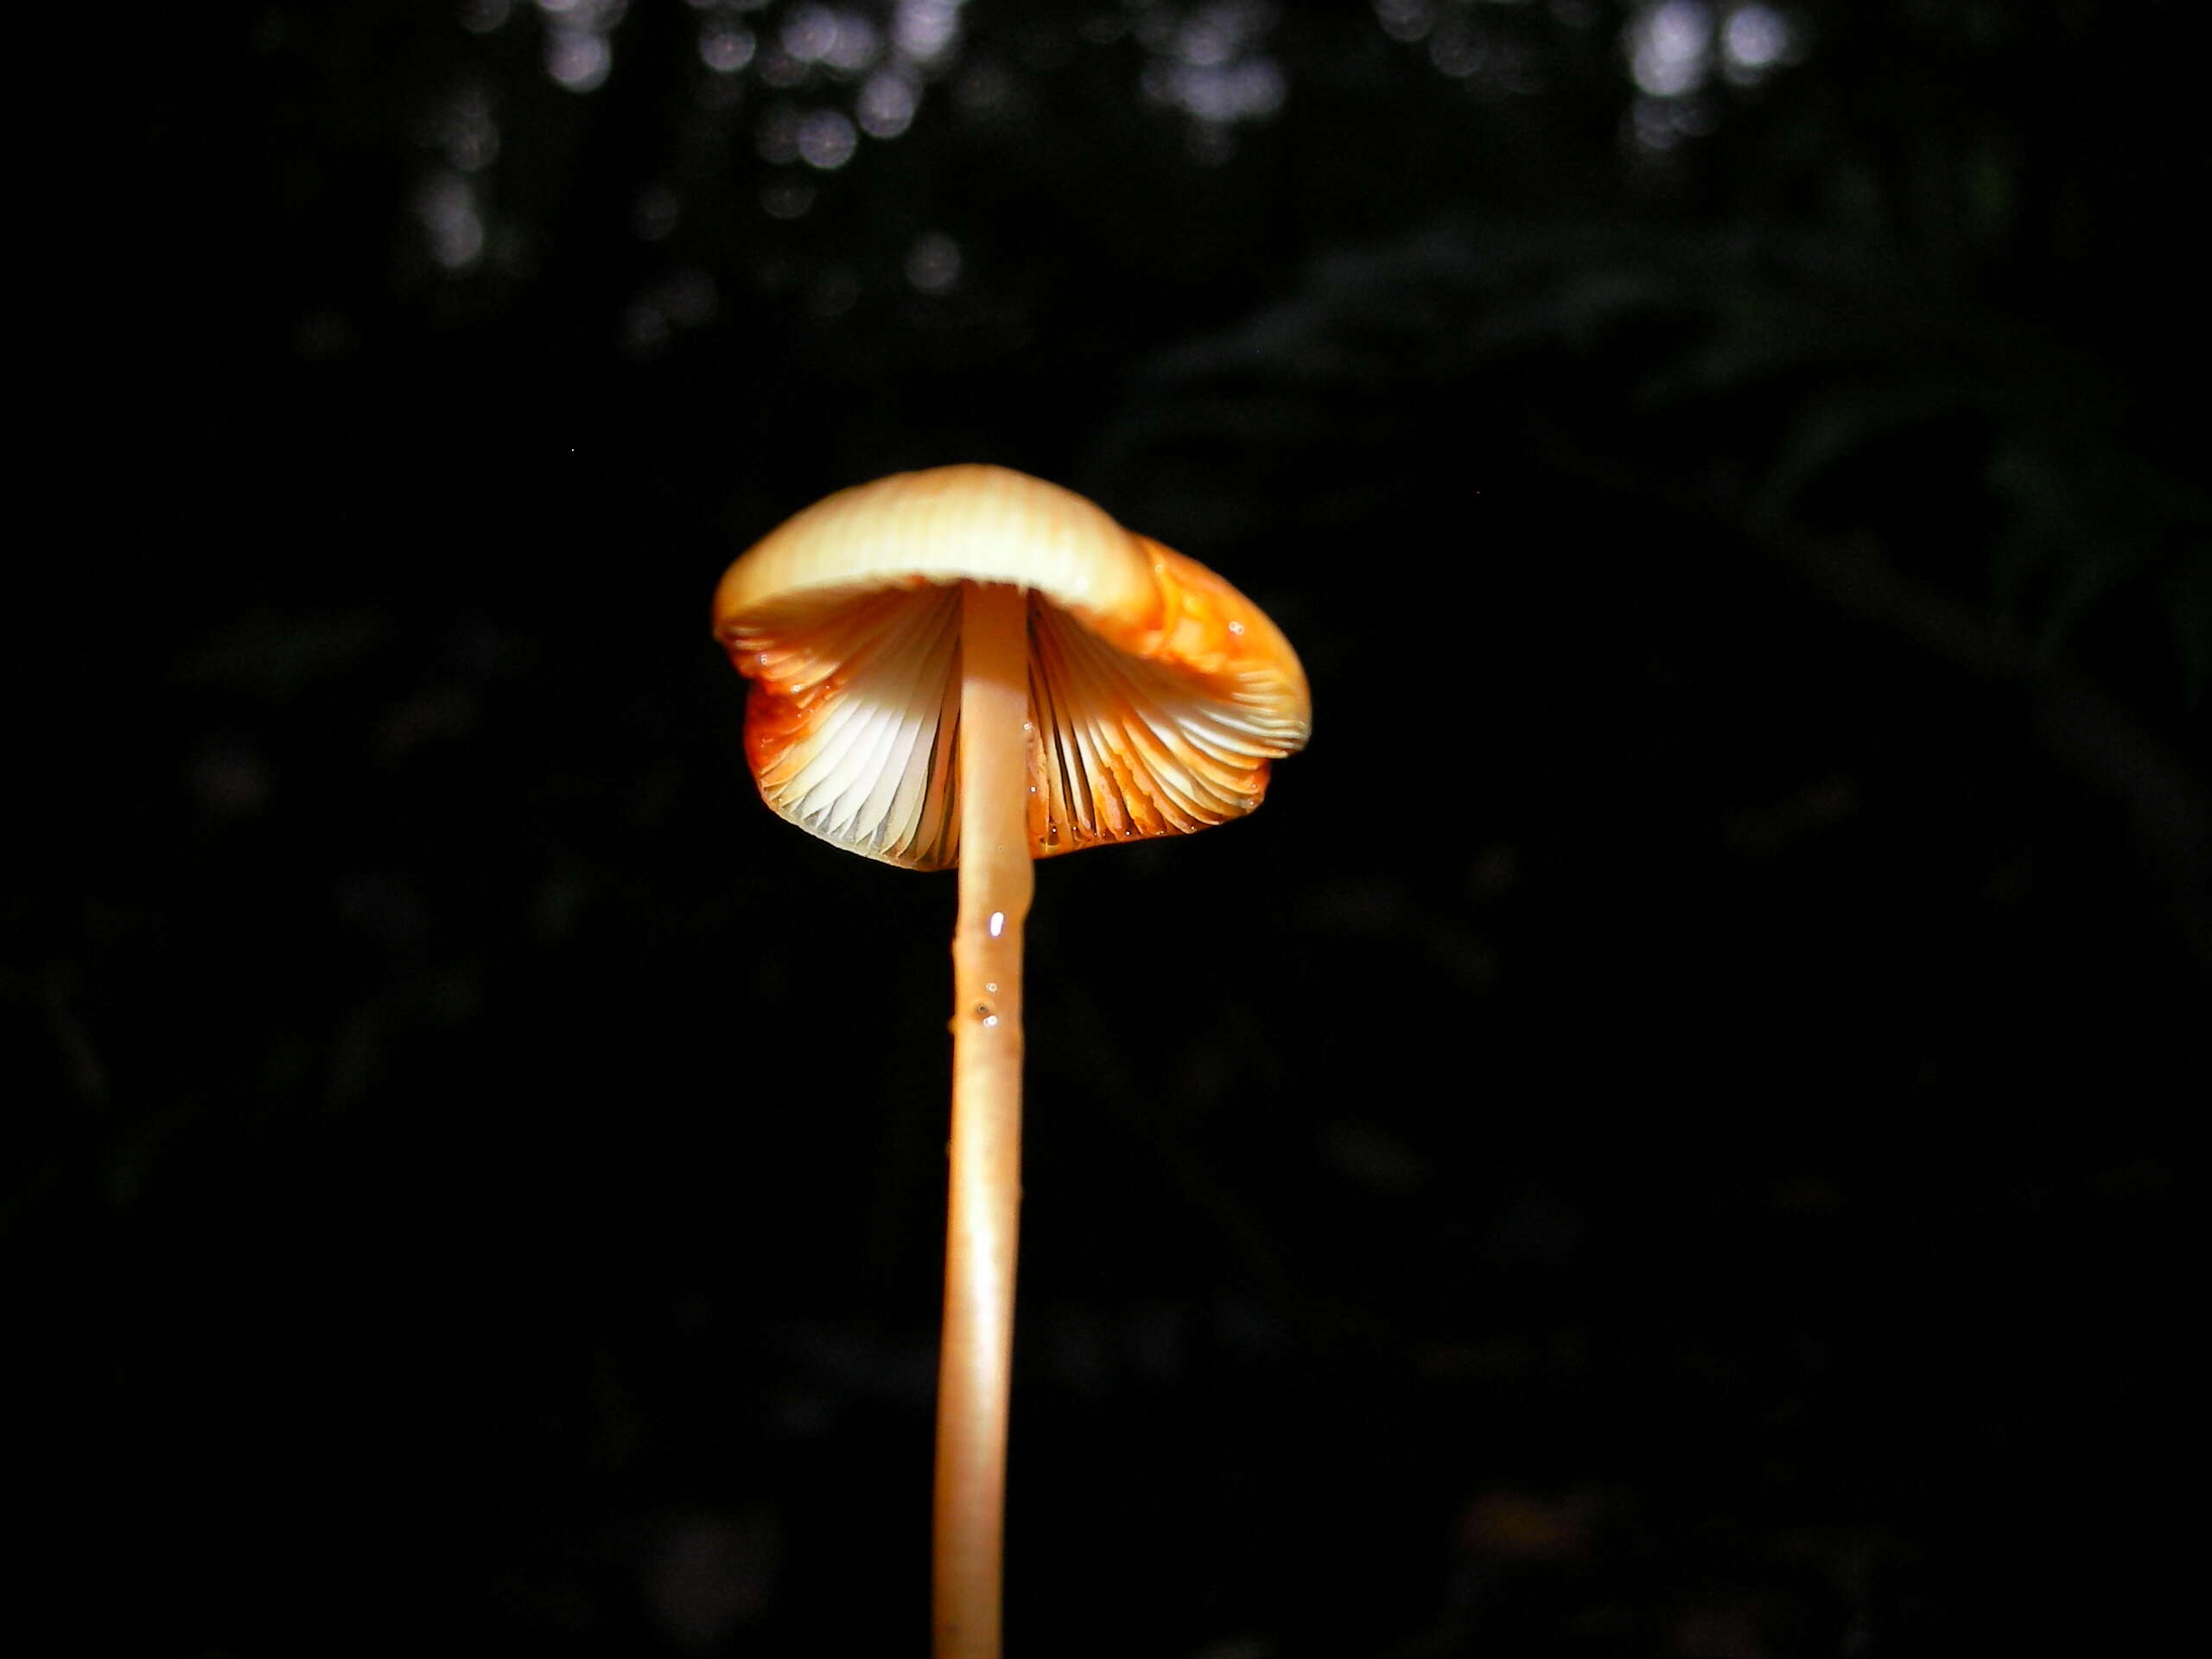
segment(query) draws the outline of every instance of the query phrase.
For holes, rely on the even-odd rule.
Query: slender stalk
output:
[[[954,1066],[946,1281],[939,1380],[933,1560],[933,1654],[936,1659],[997,1659],[1001,1652],[1001,1555],[1020,1185],[1022,931],[1033,887],[1027,837],[1027,631],[1026,593],[1016,586],[969,583],[963,589],[960,753],[961,811],[958,915],[955,937]]]

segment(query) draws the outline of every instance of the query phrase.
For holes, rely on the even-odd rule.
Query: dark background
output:
[[[2202,1112],[2212,981],[2212,505],[2205,490],[2202,69],[2185,6],[1895,0],[841,4],[351,3],[160,9],[111,41],[87,123],[117,143],[91,202],[104,235],[87,484],[8,652],[27,844],[6,864],[4,1252],[21,1441],[60,1451],[68,1499],[46,1541],[100,1581],[71,1609],[90,1648],[161,1654],[843,1655],[922,1651],[952,884],[842,856],[760,807],[738,751],[743,691],[707,632],[713,581],[752,538],[826,491],[906,466],[988,459],[1058,479],[1237,582],[1298,644],[1313,680],[1316,735],[1249,824],[1043,865],[1032,935],[1030,1122],[1007,1615],[1015,1654],[1229,1659],[1510,1654],[1754,1656],[2127,1650],[2178,1608],[2202,1562],[2161,1505],[2200,1495],[2196,1171],[2175,1125]]]

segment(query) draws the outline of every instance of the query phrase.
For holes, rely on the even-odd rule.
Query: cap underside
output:
[[[965,467],[880,480],[811,508],[733,568],[718,605],[718,630],[739,669],[754,682],[745,726],[747,757],[766,803],[803,830],[872,858],[925,870],[958,863],[961,582],[942,562],[918,577],[896,575],[883,546],[905,527],[883,510],[901,493],[930,502],[933,548],[960,538],[944,518],[957,489],[971,486],[987,503],[994,537],[1010,496],[1027,515],[1039,512],[1103,575],[1063,562],[1052,580],[1116,593],[1116,608],[1103,613],[1028,582],[1029,831],[1033,857],[1098,844],[1187,832],[1245,815],[1263,798],[1270,762],[1302,747],[1309,726],[1304,674],[1281,633],[1234,588],[1197,563],[1122,529],[1082,498],[999,468]],[[868,567],[871,588],[823,580],[839,569],[823,531],[840,522],[869,530],[854,560]],[[760,575],[778,561],[803,575],[771,586]]]
[[[925,870],[958,862],[961,597],[957,587],[933,587],[915,594],[880,594],[848,607],[801,645],[756,646],[747,666],[757,681],[747,716],[747,751],[765,800],[780,814],[810,832],[876,859]],[[1264,694],[1224,696],[1166,666],[1127,656],[1033,593],[1028,601],[1030,656],[1029,827],[1033,855],[1043,857],[1096,844],[1187,832],[1241,817],[1261,802],[1271,760],[1293,750],[1304,734]]]

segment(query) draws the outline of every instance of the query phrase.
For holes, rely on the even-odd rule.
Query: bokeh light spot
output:
[[[812,207],[816,194],[815,186],[802,180],[783,177],[772,180],[763,187],[760,197],[763,211],[771,218],[784,220],[795,219],[803,216]]]
[[[797,133],[798,154],[807,164],[820,170],[834,170],[845,165],[854,156],[859,137],[852,122],[839,111],[825,109],[810,112],[802,119]]]
[[[475,173],[487,169],[499,156],[499,131],[493,118],[489,96],[480,85],[465,87],[445,111],[437,137],[448,165],[459,172]]]
[[[949,53],[957,40],[962,0],[899,0],[894,8],[892,31],[894,42],[900,54],[920,63],[927,64]]]
[[[862,87],[857,103],[856,112],[861,128],[871,137],[883,141],[897,137],[909,128],[918,111],[921,95],[919,84],[911,76],[895,70],[885,70],[870,76]]]
[[[458,172],[442,169],[424,184],[416,198],[416,214],[426,232],[432,260],[448,271],[461,271],[474,266],[483,255],[486,236],[485,228],[471,182]]]
[[[1764,3],[1750,3],[1738,6],[1730,12],[1723,26],[1721,41],[1725,63],[1732,79],[1752,80],[1789,59],[1795,44],[1789,24],[1779,11]]]
[[[607,38],[589,29],[559,27],[551,31],[546,44],[546,71],[556,82],[572,92],[588,92],[603,84],[612,68],[612,51]]]
[[[1455,20],[1452,24],[1438,29],[1430,38],[1428,49],[1431,61],[1438,72],[1453,79],[1465,79],[1477,73],[1484,65],[1484,54],[1481,42],[1473,31]]]
[[[672,231],[680,215],[680,202],[674,192],[664,185],[655,184],[648,187],[639,194],[633,209],[633,225],[639,239],[656,242],[664,238]]]
[[[957,285],[961,275],[962,256],[957,244],[949,236],[940,232],[928,232],[917,238],[910,249],[904,266],[907,281],[917,291],[934,296],[946,294]]]
[[[1713,16],[1703,0],[1662,0],[1641,9],[1626,27],[1632,75],[1641,91],[1662,98],[1682,96],[1698,90],[1710,75],[1713,43]]]
[[[804,4],[795,9],[786,20],[779,37],[783,51],[799,62],[820,65],[844,75],[856,74],[870,67],[880,53],[880,39],[874,25],[864,16],[818,4]]]
[[[1374,9],[1382,29],[1390,38],[1403,42],[1417,41],[1427,35],[1436,21],[1434,0],[1374,0]]]
[[[756,48],[756,40],[750,30],[734,22],[716,18],[702,25],[698,39],[698,54],[702,64],[715,74],[728,75],[741,72],[753,61]]]
[[[763,108],[755,124],[755,149],[762,160],[776,165],[786,165],[798,159],[801,129],[805,117],[792,104],[779,101]]]

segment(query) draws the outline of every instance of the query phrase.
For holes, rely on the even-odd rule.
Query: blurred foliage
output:
[[[1664,0],[974,0],[968,5],[468,0],[159,11],[102,96],[123,149],[92,387],[104,483],[78,541],[40,565],[9,678],[29,809],[4,890],[8,1313],[127,1591],[75,1615],[110,1647],[197,1653],[353,1652],[448,1630],[500,1649],[580,1654],[878,1652],[920,1630],[950,889],[841,858],[762,812],[736,758],[740,690],[705,636],[705,595],[738,547],[820,493],[899,466],[986,458],[1058,477],[1224,571],[1282,620],[1314,675],[1319,734],[1252,823],[1183,843],[1055,861],[1039,882],[1011,1620],[1023,1649],[1214,1655],[1904,1652],[2124,1645],[2158,1629],[2183,1568],[2158,1490],[2188,1435],[2183,1278],[2202,1194],[2173,1119],[2204,1090],[2212,948],[2204,317],[2192,236],[2207,197],[2186,6]]]

